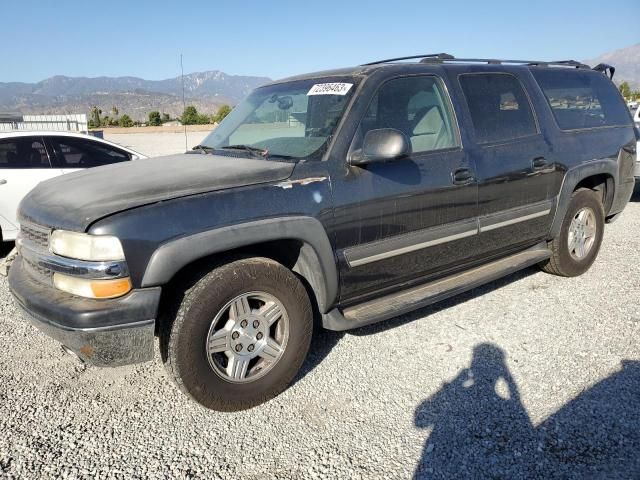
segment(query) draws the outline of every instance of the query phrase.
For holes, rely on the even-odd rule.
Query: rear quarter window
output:
[[[624,102],[612,82],[599,72],[547,68],[542,69],[532,68],[532,73],[547,99],[557,123],[562,130],[571,130],[613,126],[622,126],[630,124],[630,118]]]

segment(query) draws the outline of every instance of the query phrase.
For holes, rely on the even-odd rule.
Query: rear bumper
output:
[[[87,363],[98,366],[118,366],[148,361],[153,358],[153,353],[155,322],[161,291],[159,287],[134,290],[121,298],[106,300],[92,300],[71,295],[35,280],[25,271],[19,255],[10,268],[8,277],[10,289],[18,305],[24,313],[25,319],[49,336],[60,342]]]

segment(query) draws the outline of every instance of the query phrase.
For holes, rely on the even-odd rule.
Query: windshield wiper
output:
[[[266,158],[268,154],[268,150],[250,146],[248,145],[231,145],[227,146],[219,147],[222,149],[240,150],[252,153],[257,154],[262,158]]]
[[[202,151],[201,152],[201,153],[206,154],[211,152],[214,151],[214,148],[204,145],[197,145],[192,148],[193,151],[198,150]]]

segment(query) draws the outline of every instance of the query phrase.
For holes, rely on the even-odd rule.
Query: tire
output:
[[[556,275],[570,277],[581,275],[587,271],[596,259],[602,241],[604,230],[604,211],[601,199],[601,195],[597,192],[586,188],[582,188],[573,192],[558,236],[548,244],[552,254],[551,258],[545,263],[541,265],[543,271]],[[577,249],[570,250],[569,239],[572,229],[572,222],[580,212],[586,212],[586,215],[592,214],[592,227],[596,229],[589,247],[581,252]],[[583,231],[587,232],[587,227],[583,227]],[[577,235],[573,234],[572,238]]]
[[[304,285],[292,272],[277,262],[266,258],[243,258],[217,267],[199,278],[175,303],[175,320],[163,322],[160,334],[161,351],[166,368],[180,389],[205,408],[221,411],[237,411],[254,407],[278,395],[288,386],[302,365],[309,350],[313,327],[312,307]]]

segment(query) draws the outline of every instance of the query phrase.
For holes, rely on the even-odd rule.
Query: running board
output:
[[[328,329],[342,331],[367,325],[395,317],[464,292],[550,258],[551,254],[545,241],[535,246],[521,252],[481,266],[399,292],[347,308],[342,311],[335,309],[323,315],[323,326]]]

